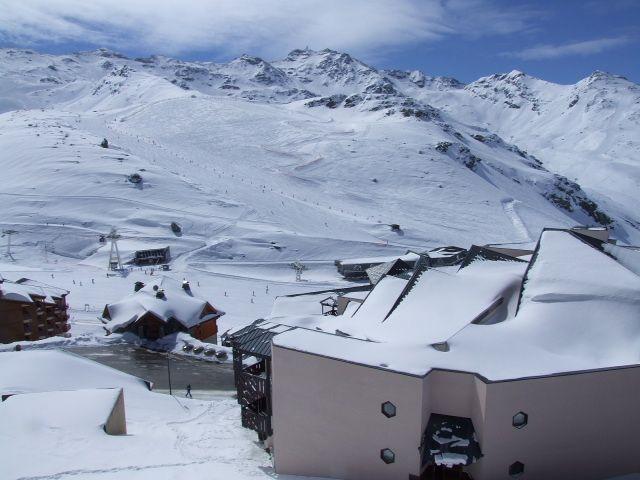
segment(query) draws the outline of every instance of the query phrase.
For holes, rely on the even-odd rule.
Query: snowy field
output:
[[[53,479],[173,479],[184,478],[249,479],[274,478],[270,457],[256,440],[254,432],[241,428],[239,421],[239,407],[231,396],[216,396],[206,399],[185,399],[148,391],[145,385],[135,378],[72,355],[41,351],[6,353],[1,356],[0,388],[2,392],[21,393],[6,400],[0,408],[0,445],[2,452],[1,478],[6,479],[36,480]],[[100,415],[104,402],[97,395],[111,387],[124,388],[127,436],[108,436],[100,427]],[[43,402],[49,404],[48,408],[32,410]]]

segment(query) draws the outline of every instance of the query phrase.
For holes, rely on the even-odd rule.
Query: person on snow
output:
[[[192,398],[193,398],[191,392],[191,386],[189,383],[186,388],[186,392],[185,397]]]

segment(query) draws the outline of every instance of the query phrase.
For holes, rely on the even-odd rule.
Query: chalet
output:
[[[37,340],[58,335],[64,335],[69,329],[66,296],[69,292],[65,290],[28,279],[22,278],[14,282],[0,277],[0,343],[8,343],[27,340]]]
[[[206,301],[195,297],[188,282],[179,283],[164,277],[160,282],[144,286],[136,283],[133,293],[121,301],[105,306],[102,316],[102,320],[107,334],[116,333],[133,332],[141,338],[154,340],[176,332],[186,332],[197,339],[216,343],[218,330],[217,319],[225,313],[216,308]]]
[[[134,257],[132,263],[138,266],[153,265],[167,264],[171,259],[170,251],[170,247],[168,246],[163,248],[155,249],[140,250],[135,252]]]
[[[255,429],[272,449],[277,474],[352,479],[428,479],[453,478],[483,480],[526,478],[534,480],[596,480],[640,472],[638,451],[640,362],[636,349],[640,341],[640,250],[613,244],[603,233],[570,229],[544,229],[531,255],[510,254],[484,246],[471,246],[460,263],[433,268],[428,261],[418,262],[411,274],[383,274],[356,308],[347,308],[342,315],[322,315],[317,302],[322,295],[308,297],[317,309],[290,302],[275,305],[271,315],[225,337],[234,348],[238,400],[243,407],[243,425]]]

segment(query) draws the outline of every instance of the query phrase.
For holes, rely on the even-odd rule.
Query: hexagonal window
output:
[[[396,416],[396,406],[392,403],[388,401],[385,401],[381,406],[381,410],[382,414],[389,418]]]
[[[524,472],[525,467],[523,463],[519,461],[515,462],[509,466],[509,475],[514,478],[520,477]]]
[[[520,411],[513,416],[512,421],[512,425],[516,428],[520,429],[526,426],[528,422],[528,414],[524,413],[525,412]]]
[[[381,450],[380,455],[381,459],[387,464],[390,464],[395,462],[395,454],[391,449],[387,448]]]

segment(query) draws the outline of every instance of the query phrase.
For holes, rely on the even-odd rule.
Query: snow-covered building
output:
[[[370,257],[356,258],[337,260],[334,263],[339,273],[345,277],[350,279],[367,278],[367,270],[373,267],[400,259],[412,268],[421,256],[413,251],[407,251],[404,255],[380,257]]]
[[[155,395],[151,391],[151,383],[77,355],[60,350],[33,350],[0,353],[0,442],[2,454],[2,478],[45,477],[70,470],[70,466],[78,467],[78,462],[86,462],[97,469],[113,466],[116,456],[133,449],[138,458],[146,458],[150,436],[142,447],[134,440],[141,435],[139,427],[135,427],[136,435],[127,435],[127,412],[152,409]],[[73,472],[88,473],[79,468]]]
[[[576,478],[588,480],[640,472],[637,437],[640,426],[640,267],[640,251],[610,243],[601,231],[545,229],[531,257],[523,253],[514,257],[487,247],[471,246],[460,265],[434,268],[419,262],[411,277],[384,275],[355,310],[348,309],[342,316],[276,315],[236,333],[236,343],[260,350],[270,384],[270,394],[262,402],[268,406],[270,438],[277,473],[354,479],[448,478],[449,473],[478,480],[498,480],[518,477],[545,480]],[[254,413],[255,405],[247,400],[243,406],[243,421]]]
[[[156,283],[143,286],[119,302],[106,305],[102,315],[104,327],[108,334],[112,333],[133,332],[141,338],[155,340],[175,332],[187,332],[196,339],[216,342],[218,329],[216,320],[225,313],[211,305],[208,301],[195,297],[188,282],[178,283],[165,277]]]
[[[0,343],[9,343],[24,340],[36,340],[66,333],[69,329],[66,298],[68,291],[39,282],[24,278],[14,281],[3,279],[0,275]]]
[[[427,251],[419,252],[408,250],[404,255],[398,256],[356,258],[339,260],[334,262],[337,268],[338,272],[346,278],[353,279],[368,278],[372,284],[376,283],[382,275],[401,271],[406,271],[414,269],[418,261],[425,263],[432,267],[449,266],[459,264],[464,258],[466,254],[466,250],[462,248],[454,246],[448,246],[431,249]]]

